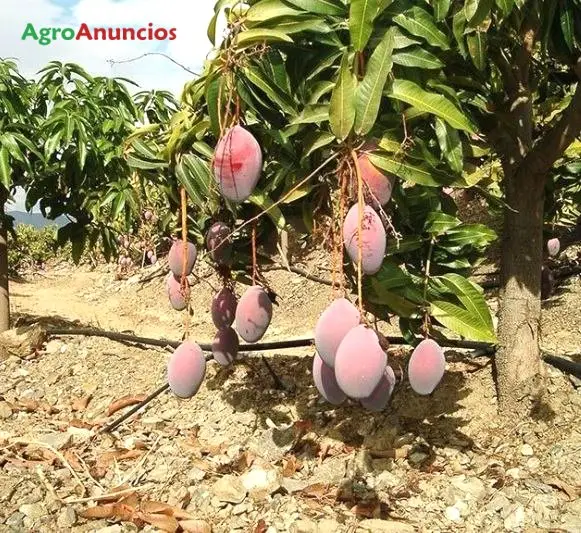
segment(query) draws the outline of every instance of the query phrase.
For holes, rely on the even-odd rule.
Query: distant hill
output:
[[[22,224],[26,224],[31,225],[37,228],[42,228],[51,225],[56,225],[59,227],[66,225],[69,221],[65,216],[61,216],[54,220],[50,220],[43,217],[41,213],[32,213],[20,211],[10,211],[6,213],[14,218],[15,225]]]

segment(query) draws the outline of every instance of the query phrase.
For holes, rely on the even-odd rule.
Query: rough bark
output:
[[[514,210],[507,210],[505,214],[502,245],[501,270],[502,301],[500,311],[498,332],[500,347],[495,360],[500,411],[517,417],[527,415],[534,403],[540,399],[543,388],[543,369],[539,344],[541,311],[541,273],[543,242],[544,175],[527,176],[518,172],[512,173],[507,164],[505,168],[505,190],[507,202]]]
[[[7,194],[5,188],[0,186],[0,276],[0,332],[7,331],[10,327],[10,313],[9,290],[8,263],[8,243],[7,239],[8,235],[6,224],[4,220],[5,209],[5,205],[7,198]]]

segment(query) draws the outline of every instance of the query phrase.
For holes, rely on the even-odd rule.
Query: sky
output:
[[[114,77],[119,76],[128,78],[141,85],[139,90],[160,89],[168,90],[179,96],[184,84],[194,76],[162,56],[149,56],[128,63],[112,64],[108,61],[125,61],[136,58],[146,53],[162,52],[194,72],[199,72],[204,61],[212,46],[207,37],[207,26],[213,14],[214,0],[3,0],[0,18],[0,58],[13,58],[17,60],[20,72],[27,77],[32,77],[51,60],[77,63],[91,74]],[[58,39],[45,46],[30,38],[21,40],[28,23],[32,23],[37,31],[44,27],[69,27],[76,29],[84,22],[90,27],[147,27],[150,22],[154,27],[175,28],[177,37],[174,41],[69,41]],[[19,191],[13,209],[24,210],[23,194]],[[217,35],[221,34],[220,24]]]

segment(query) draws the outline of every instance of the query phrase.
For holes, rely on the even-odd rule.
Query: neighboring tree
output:
[[[85,247],[94,248],[98,243],[107,259],[116,255],[118,234],[133,227],[139,219],[151,188],[132,173],[125,157],[125,142],[136,127],[147,123],[151,127],[156,121],[167,120],[176,107],[175,100],[166,92],[141,92],[132,97],[123,82],[132,83],[128,80],[93,77],[78,65],[53,62],[40,71],[41,76],[38,82],[26,81],[18,72],[14,62],[0,60],[0,178],[2,182],[0,204],[3,208],[10,192],[17,186],[24,188],[26,195],[26,208],[30,209],[38,203],[42,213],[48,220],[67,215],[70,222],[58,230],[59,246],[71,242],[73,259],[78,262]],[[4,217],[0,236],[0,332],[9,327],[8,271],[6,248],[6,233],[10,228],[10,217]],[[164,218],[167,225],[171,219],[171,213]]]
[[[13,231],[12,219],[5,214],[6,203],[15,187],[24,185],[32,174],[35,161],[43,158],[38,149],[36,130],[41,119],[35,106],[36,86],[18,73],[16,64],[12,61],[0,59],[0,214],[1,218],[0,237],[0,332],[10,328],[10,312],[8,270],[8,232]]]

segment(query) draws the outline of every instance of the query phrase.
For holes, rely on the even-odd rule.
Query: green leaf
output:
[[[377,0],[351,0],[349,16],[349,27],[352,45],[356,51],[363,51],[373,31],[373,22],[376,15],[378,7]]]
[[[574,25],[573,10],[575,9],[572,4],[571,0],[559,1],[559,15],[560,25],[565,42],[570,51],[574,51]]]
[[[11,134],[6,133],[1,135],[0,136],[0,144],[7,149],[11,156],[18,161],[22,162],[26,161],[19,145],[16,141],[15,137]]]
[[[419,249],[424,245],[426,239],[420,236],[405,236],[398,241],[394,240],[389,241],[386,248],[386,256],[401,254],[405,254]]]
[[[465,40],[464,33],[466,26],[466,19],[464,15],[464,11],[461,9],[456,12],[453,18],[452,30],[458,46],[459,51],[463,58],[466,58],[468,54],[465,44]]]
[[[0,147],[0,180],[6,189],[9,189],[12,183],[12,171],[10,165],[9,157],[9,153],[5,146]]]
[[[284,42],[293,43],[293,39],[291,37],[280,31],[271,29],[255,28],[239,33],[235,41],[236,47],[240,49],[263,42]]]
[[[418,85],[410,81],[400,79],[394,81],[388,96],[405,102],[424,112],[430,113],[443,119],[454,128],[474,133],[475,129],[468,118],[451,102],[445,97],[439,94],[426,91]]]
[[[479,248],[486,246],[491,242],[497,238],[496,234],[493,230],[482,224],[463,224],[455,228],[450,229],[442,238],[440,242],[441,246],[447,246],[457,248],[461,248],[465,246],[471,246]]]
[[[475,14],[478,8],[478,5],[480,0],[466,0],[464,4],[464,14],[467,21],[470,21]]]
[[[296,116],[296,110],[293,102],[290,96],[285,93],[282,89],[265,76],[256,68],[247,67],[243,69],[244,76],[254,85],[264,92],[266,96],[286,114],[292,116]]]
[[[445,19],[449,11],[451,4],[451,0],[432,0],[433,9],[435,18],[437,21],[441,21]]]
[[[446,233],[451,229],[460,225],[461,221],[455,217],[442,212],[430,212],[426,219],[424,230],[434,236],[438,236]]]
[[[431,315],[447,328],[460,336],[470,340],[488,342],[496,342],[496,336],[490,332],[488,328],[483,328],[481,324],[474,321],[474,315],[465,309],[459,306],[446,301],[435,301],[431,303]]]
[[[441,186],[449,181],[448,176],[442,173],[436,171],[430,167],[417,165],[413,165],[409,163],[401,161],[387,155],[371,154],[369,158],[373,165],[389,173],[394,174],[404,180],[431,187],[437,187]]]
[[[352,129],[355,119],[355,104],[354,100],[355,90],[355,80],[349,66],[348,54],[345,53],[340,68],[337,82],[332,94],[330,102],[329,115],[331,130],[339,141],[346,139]]]
[[[502,12],[503,16],[506,17],[510,14],[514,7],[514,0],[496,0],[496,4]]]
[[[463,169],[463,154],[462,143],[458,131],[453,128],[438,117],[435,118],[435,124],[436,134],[442,153],[448,162],[451,168],[454,172],[461,173]]]
[[[221,76],[218,76],[208,82],[206,89],[206,100],[212,133],[216,136],[218,136],[220,132],[220,117],[221,109],[218,108],[220,104],[222,107],[227,98],[225,77]]]
[[[439,69],[444,65],[437,56],[418,46],[412,46],[412,47],[393,53],[393,62],[400,65],[408,67],[414,67],[426,69]]]
[[[216,42],[216,31],[217,19],[220,13],[221,12],[216,12],[211,19],[207,29],[207,36],[211,44],[215,46]]]
[[[335,140],[335,136],[329,132],[323,131],[319,131],[305,139],[303,143],[303,154],[301,160],[305,159],[317,150],[323,147],[328,145]]]
[[[476,8],[474,12],[471,17],[466,17],[468,21],[469,26],[476,27],[480,25],[490,14],[494,1],[495,0],[476,0]]]
[[[397,24],[405,29],[413,35],[423,38],[430,44],[439,48],[446,50],[450,48],[446,35],[438,29],[432,16],[425,10],[416,6],[414,6],[394,16],[393,21]]]
[[[451,273],[435,278],[442,282],[448,289],[451,293],[455,295],[469,312],[477,318],[476,322],[481,324],[482,328],[488,328],[490,335],[494,337],[494,329],[492,317],[481,288],[465,278],[455,273]]]
[[[299,11],[291,7],[279,0],[261,0],[250,7],[245,16],[246,20],[249,22],[259,22],[270,21],[277,18],[284,17],[293,17],[301,14]]]
[[[344,5],[342,5],[340,1],[328,0],[287,0],[287,2],[306,11],[313,13],[324,15],[340,16],[344,15],[346,10]]]
[[[255,191],[247,200],[265,211],[268,210],[267,214],[279,230],[284,230],[286,226],[286,222],[281,210],[278,206],[274,206],[274,202],[267,196],[264,193]]]
[[[477,31],[466,36],[467,45],[470,56],[475,67],[479,70],[483,71],[486,67],[486,33],[484,32]]]
[[[200,207],[207,207],[209,198],[211,195],[211,186],[212,178],[210,170],[206,162],[196,155],[188,155],[181,157],[175,168],[175,174],[178,180],[184,187],[188,196],[194,204]]]
[[[128,154],[126,157],[128,163],[130,167],[145,170],[153,170],[165,168],[167,167],[167,163],[165,161],[153,160],[148,160],[144,158],[139,157],[134,154]]]
[[[381,42],[374,51],[369,60],[366,73],[364,78],[357,89],[355,99],[356,114],[355,121],[355,131],[361,135],[366,135],[373,127],[377,117],[384,88],[389,73],[392,67],[392,62],[391,57],[394,43],[393,32],[388,31]]]
[[[392,31],[394,36],[394,49],[399,50],[421,42],[412,38],[403,32],[400,28],[396,26],[392,26],[388,31]]]
[[[307,105],[299,115],[288,123],[291,126],[302,124],[317,123],[324,122],[329,120],[329,105],[325,104],[317,104],[315,105]]]

